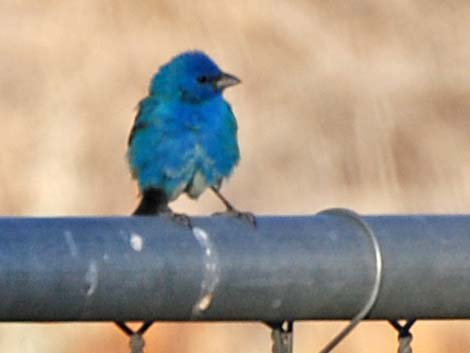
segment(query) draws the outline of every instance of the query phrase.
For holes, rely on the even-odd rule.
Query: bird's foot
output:
[[[173,222],[179,225],[192,229],[193,227],[191,218],[187,215],[182,213],[176,213],[170,210],[170,211],[164,213],[173,221]]]
[[[256,218],[254,214],[250,212],[242,212],[237,210],[233,208],[229,209],[228,209],[224,212],[219,212],[212,214],[215,216],[226,216],[236,218],[241,220],[247,222],[256,228],[257,226],[257,222]]]
[[[240,219],[249,223],[256,228],[257,224],[256,218],[254,214],[250,212],[242,212],[237,210],[220,192],[217,187],[213,186],[211,188],[216,195],[223,203],[226,207],[226,212],[220,212],[213,214],[216,216],[224,215]]]

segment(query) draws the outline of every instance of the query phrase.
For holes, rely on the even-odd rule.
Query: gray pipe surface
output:
[[[344,215],[331,213],[312,216],[259,216],[257,228],[240,220],[223,217],[194,217],[194,230],[173,223],[167,217],[19,218],[0,218],[0,321],[99,321],[164,320],[175,321],[198,320],[245,320],[268,321],[334,319],[350,319],[363,307],[372,290],[376,268],[373,248],[362,227],[355,219]],[[470,215],[414,215],[409,216],[363,216],[363,220],[376,235],[383,257],[383,276],[378,298],[367,318],[374,319],[422,318],[427,319],[470,319]]]

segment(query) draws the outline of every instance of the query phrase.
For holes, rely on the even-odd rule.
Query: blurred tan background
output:
[[[242,162],[224,189],[226,196],[242,209],[271,214],[312,213],[331,206],[349,207],[363,213],[470,213],[470,1],[373,1],[205,1],[6,1],[0,3],[0,117],[2,125],[0,176],[1,215],[128,215],[137,202],[137,189],[128,172],[125,157],[126,141],[138,101],[146,94],[148,82],[159,66],[181,51],[196,48],[207,51],[223,69],[240,77],[244,84],[225,92],[238,118]],[[0,349],[10,352],[128,352],[127,339],[110,324],[62,324],[40,325],[5,324],[0,327]],[[147,335],[147,352],[257,352],[270,352],[269,330],[259,324],[220,324],[159,324]],[[414,352],[467,352],[470,348],[470,324],[465,322],[419,322],[415,329]],[[335,352],[396,352],[396,336],[386,323],[363,323]],[[346,323],[304,323],[296,326],[295,352],[316,352]],[[223,208],[209,192],[196,202],[183,198],[175,203],[175,210],[204,215]]]

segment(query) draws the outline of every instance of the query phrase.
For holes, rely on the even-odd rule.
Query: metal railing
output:
[[[337,319],[350,319],[361,309],[370,294],[376,271],[374,252],[362,226],[353,218],[341,213],[328,213],[311,216],[259,216],[257,229],[242,221],[221,216],[194,218],[194,229],[185,228],[163,217],[51,218],[0,218],[0,321],[34,321],[171,320],[246,320],[267,321]],[[406,216],[365,216],[361,218],[375,234],[381,250],[383,265],[380,290],[375,304],[368,315],[367,319],[469,319],[470,312],[470,215],[410,215]]]
[[[411,352],[409,330],[415,319],[469,319],[470,313],[470,215],[388,215],[361,216],[346,210],[331,210],[312,216],[257,216],[257,227],[237,219],[223,216],[193,218],[193,228],[184,227],[165,217],[116,217],[0,218],[0,321],[115,321],[131,338],[132,352],[142,352],[143,334],[154,321],[260,321],[268,323],[273,329],[274,352],[292,352],[292,322],[298,320],[353,320],[349,326],[321,352],[329,352],[361,319],[390,320],[399,333],[401,352]],[[134,332],[125,325],[124,321],[144,321],[142,329]],[[408,324],[400,325],[398,319],[409,319]]]

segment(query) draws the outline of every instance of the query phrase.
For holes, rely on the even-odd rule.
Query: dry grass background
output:
[[[0,112],[2,127],[0,175],[0,213],[4,215],[91,215],[129,214],[136,202],[137,190],[129,175],[124,157],[127,137],[138,100],[145,95],[149,79],[158,66],[183,49],[200,48],[212,55],[222,68],[241,77],[244,84],[226,92],[239,121],[242,163],[223,191],[238,207],[260,213],[313,213],[330,206],[346,206],[364,213],[440,212],[470,212],[470,2],[430,0],[360,1],[204,1],[9,1],[0,2]],[[126,339],[109,324],[61,324],[53,325],[3,325],[0,331],[0,348],[10,352],[128,352]],[[147,352],[269,352],[269,332],[259,324],[160,324],[148,334]],[[467,352],[470,348],[470,324],[463,322],[422,323],[416,325],[414,347],[416,352]],[[395,352],[395,333],[384,323],[364,323],[338,348],[337,352]],[[344,323],[305,323],[297,326],[295,348],[297,352],[316,352]],[[211,213],[221,205],[209,194],[196,203],[183,198],[174,207],[190,213]]]

